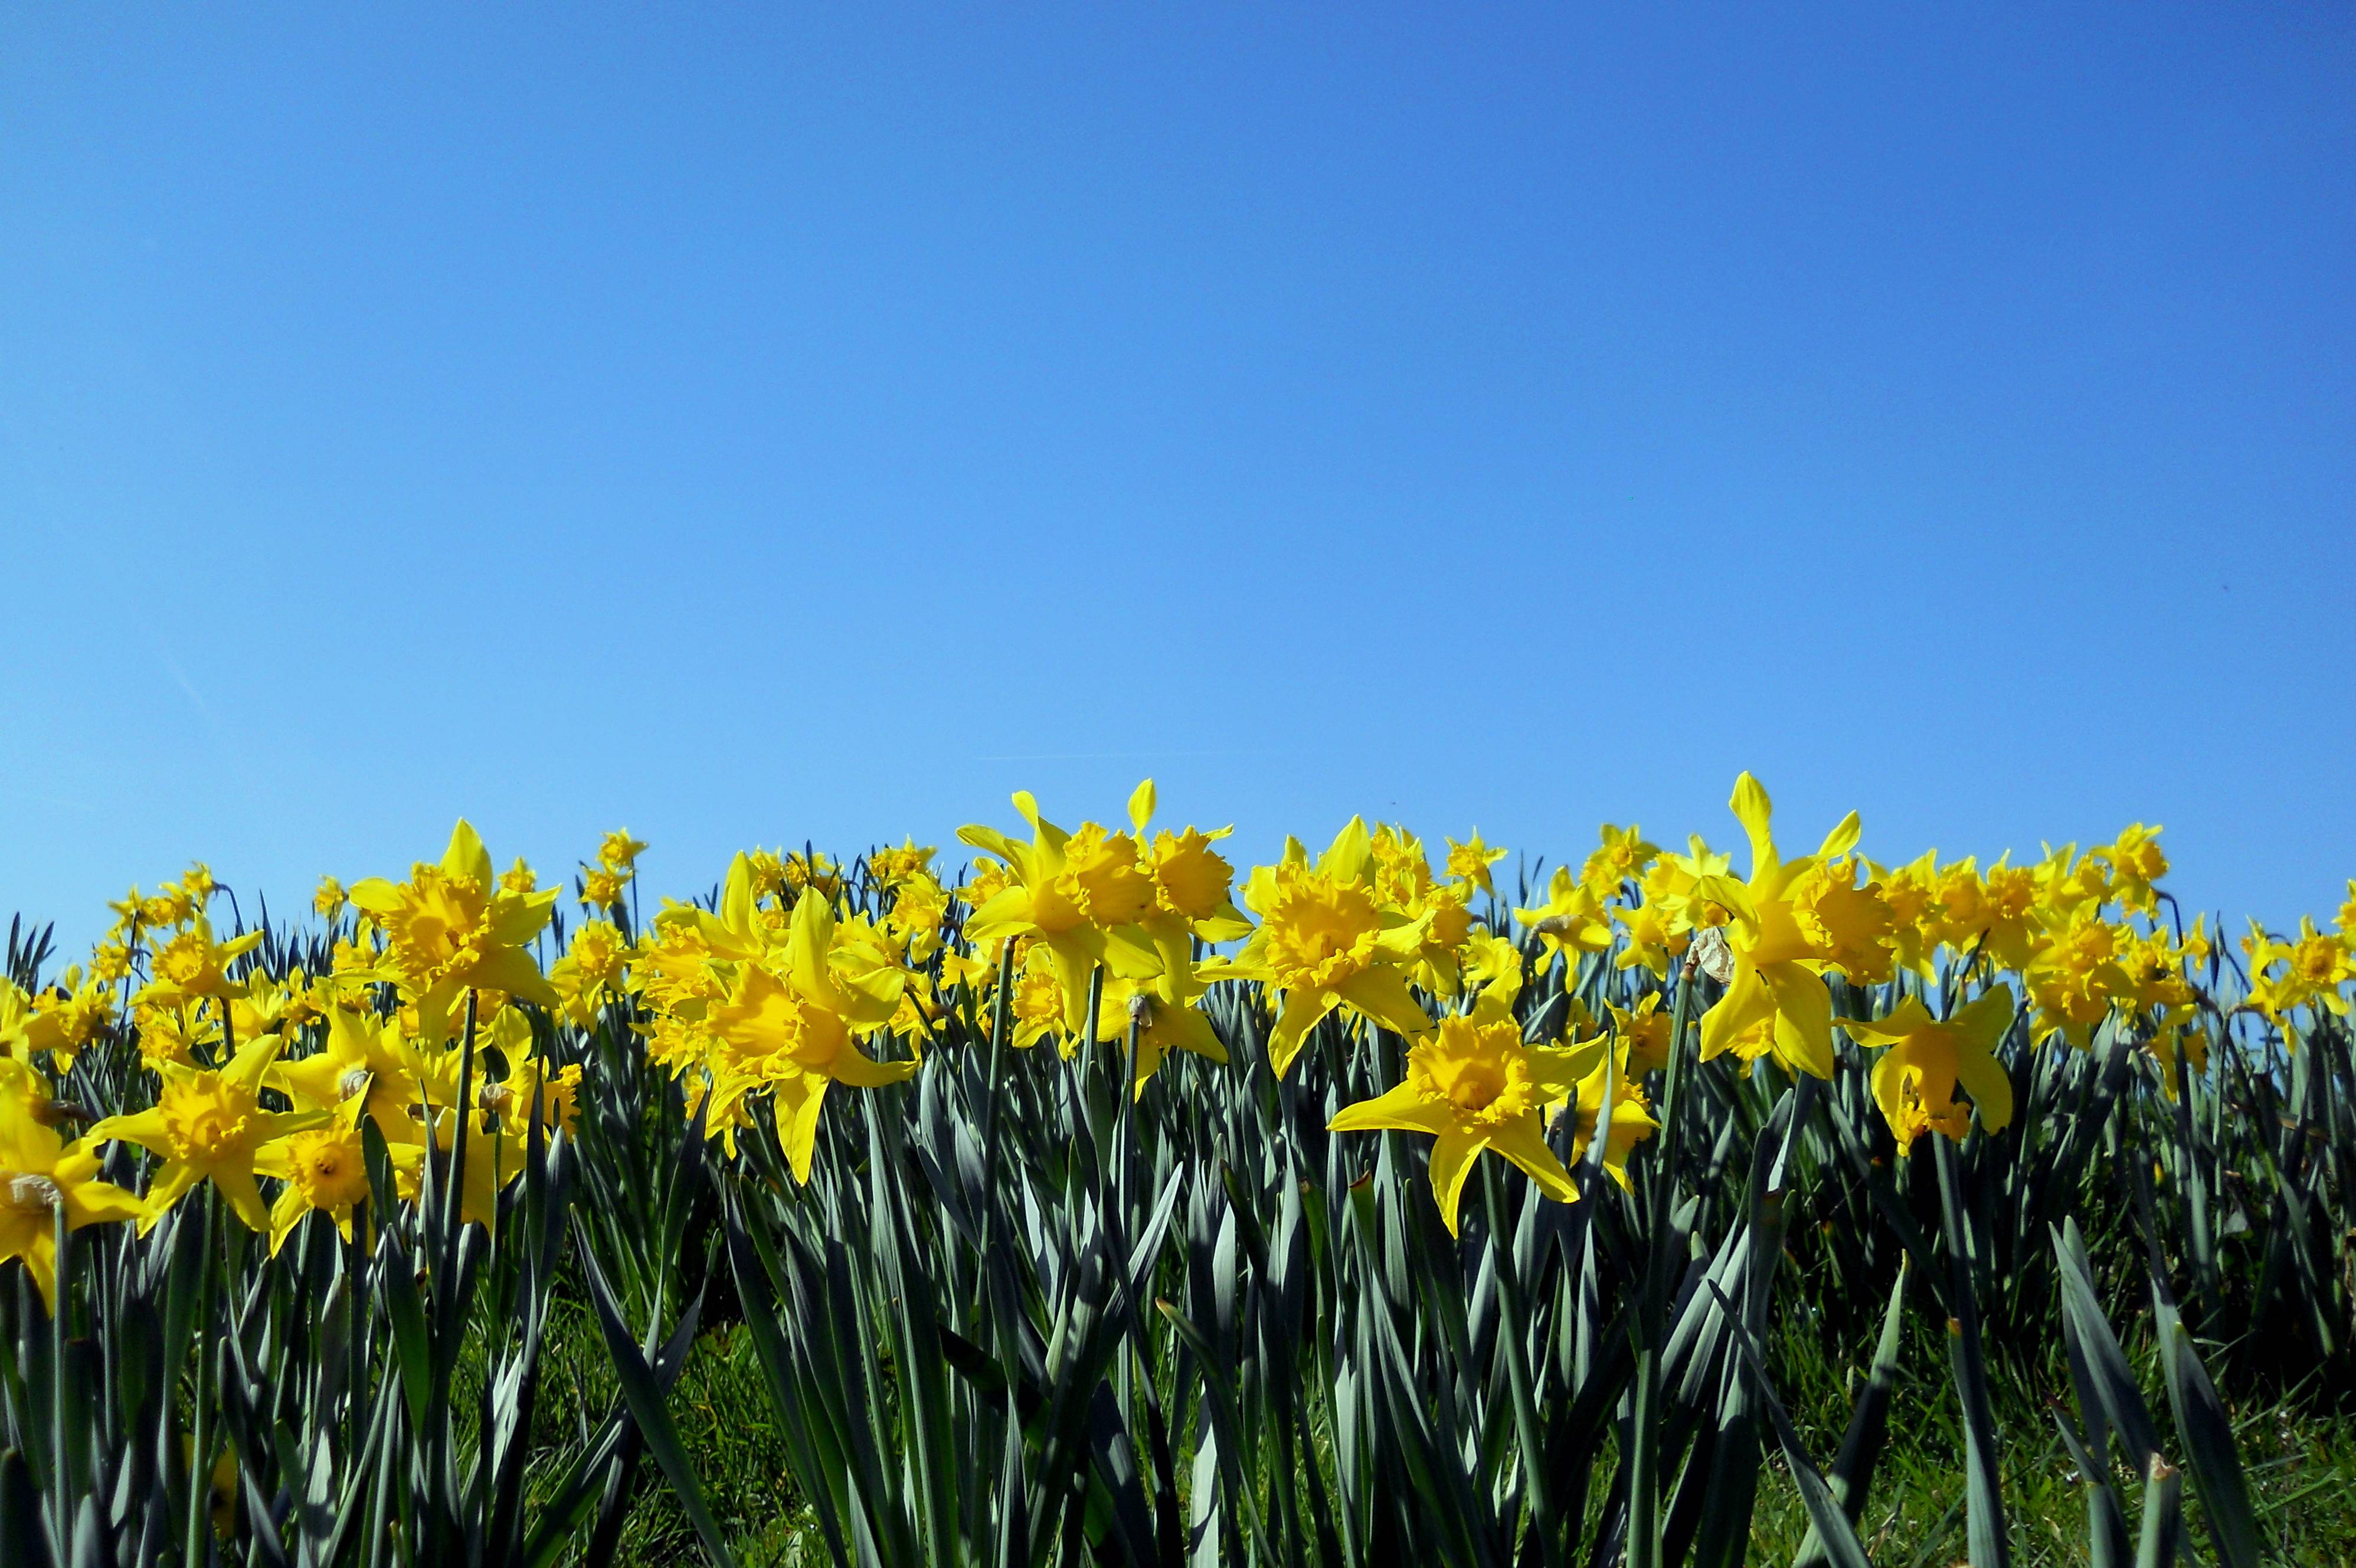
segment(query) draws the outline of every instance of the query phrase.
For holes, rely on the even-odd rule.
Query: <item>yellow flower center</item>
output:
[[[2293,972],[2302,980],[2313,985],[2329,985],[2335,983],[2343,953],[2340,944],[2329,937],[2319,935],[2303,939],[2293,946],[2290,956]]]
[[[486,890],[468,878],[453,878],[439,866],[423,863],[413,866],[412,880],[400,887],[400,904],[381,921],[393,961],[420,990],[442,975],[472,964],[487,940],[488,900]]]
[[[1063,1015],[1062,993],[1055,974],[1047,966],[1025,966],[1017,978],[1012,1000],[1012,1012],[1018,1023],[1049,1025],[1058,1022]]]
[[[2102,964],[2111,959],[2116,952],[2116,931],[2100,921],[2083,921],[2072,925],[2055,944],[2054,966],[2082,984]]]
[[[356,1132],[339,1129],[318,1129],[294,1135],[288,1142],[292,1179],[311,1208],[331,1210],[346,1208],[369,1197],[369,1184],[360,1136]]]
[[[1808,878],[1794,901],[1794,915],[1801,933],[1823,958],[1840,966],[1852,980],[1870,983],[1888,979],[1890,973],[1890,940],[1894,931],[1893,916],[1876,882],[1856,887],[1851,864],[1845,860],[1820,869]]]
[[[1427,949],[1436,953],[1443,953],[1460,946],[1470,935],[1472,920],[1468,909],[1457,897],[1443,892],[1434,897],[1431,906],[1432,918],[1424,944]]]
[[[1140,863],[1138,841],[1126,833],[1108,833],[1099,825],[1088,823],[1077,829],[1065,845],[1065,869],[1055,880],[1055,893],[1081,917],[1103,928],[1133,923],[1153,907],[1156,885]]]
[[[1496,1126],[1526,1115],[1534,1107],[1535,1091],[1518,1027],[1510,1021],[1479,1024],[1457,1016],[1444,1020],[1433,1039],[1409,1050],[1408,1068],[1409,1081],[1424,1098],[1451,1106],[1460,1121],[1472,1125]]]
[[[1371,959],[1382,923],[1380,914],[1368,892],[1356,884],[1337,884],[1294,868],[1280,869],[1279,891],[1264,923],[1266,959],[1279,988],[1329,988],[1360,972]]]
[[[157,1104],[173,1158],[193,1165],[205,1166],[236,1160],[257,1127],[259,1105],[255,1095],[208,1072],[193,1083],[166,1081]]]
[[[2010,922],[2023,918],[2034,903],[2036,895],[2034,873],[2028,868],[2003,867],[1992,869],[1986,874],[1984,889],[1991,918]]]
[[[1210,848],[1212,840],[1190,827],[1181,837],[1163,832],[1156,836],[1153,849],[1153,874],[1163,899],[1173,910],[1190,921],[1210,918],[1228,899],[1234,872],[1231,864]]]

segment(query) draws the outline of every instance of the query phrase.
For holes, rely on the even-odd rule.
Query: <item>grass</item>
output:
[[[671,1404],[712,1502],[745,1568],[813,1568],[829,1561],[814,1516],[791,1483],[749,1340],[740,1328],[723,1325],[703,1334]],[[1875,1562],[1894,1568],[1952,1568],[1966,1559],[1960,1428],[1940,1346],[1919,1317],[1911,1332],[1885,1449],[1859,1531]],[[2307,1408],[2292,1397],[2233,1407],[2254,1499],[2277,1562],[2286,1568],[2340,1568],[2356,1560],[2356,1418]],[[2003,1480],[2018,1568],[2061,1568],[2085,1563],[2085,1504],[2079,1477],[2042,1407],[2047,1397],[2067,1397],[2065,1369],[2058,1365],[2035,1373],[2015,1369],[1998,1379],[1998,1418],[2006,1442]],[[1776,1346],[1779,1388],[1819,1465],[1837,1448],[1848,1412],[1847,1387],[1862,1383],[1870,1346],[1830,1348],[1801,1332],[1786,1330]],[[642,1475],[640,1494],[624,1536],[621,1562],[650,1567],[701,1562],[691,1530],[667,1488]],[[1769,1456],[1753,1516],[1749,1561],[1765,1563],[1792,1562],[1808,1528],[1796,1489],[1779,1454]],[[600,1411],[612,1393],[612,1376],[586,1317],[571,1314],[550,1344],[550,1392]],[[2156,1412],[2166,1403],[2147,1344],[2132,1347]],[[2188,1489],[2189,1540],[2204,1561],[2208,1552],[2197,1500]],[[2141,1485],[2120,1465],[2115,1480],[2130,1507],[2131,1533]]]
[[[1895,1568],[1947,1568],[1966,1559],[1960,1427],[1944,1358],[1931,1324],[1918,1314],[1912,1326],[1890,1417],[1890,1438],[1860,1521],[1860,1535],[1875,1562]],[[2356,1559],[2356,1416],[2309,1408],[2294,1397],[2231,1403],[2254,1503],[2277,1563],[2302,1568],[2341,1568]],[[2002,1370],[1994,1383],[2003,1446],[2003,1485],[2017,1568],[2085,1563],[2086,1508],[2082,1481],[2045,1409],[2050,1399],[2070,1400],[2067,1369],[2057,1354],[2050,1366]],[[1778,1382],[1814,1457],[1823,1464],[1837,1447],[1848,1410],[1844,1383],[1863,1380],[1869,1345],[1828,1352],[1787,1331],[1778,1348]],[[1806,1532],[1806,1520],[1788,1470],[1778,1455],[1769,1460],[1752,1523],[1751,1562],[1791,1562]],[[2156,1415],[2167,1405],[2147,1331],[2126,1344]],[[2131,1538],[2143,1487],[2114,1453],[2114,1482],[2127,1509]],[[2187,1485],[2188,1541],[2205,1562],[2210,1548],[2197,1498]]]

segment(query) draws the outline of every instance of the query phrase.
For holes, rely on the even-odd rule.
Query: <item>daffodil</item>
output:
[[[36,1010],[34,1001],[12,979],[0,975],[0,1059],[29,1063],[35,1054],[53,1049],[63,1040],[63,1030],[58,1019]]]
[[[1723,1052],[1738,1035],[1772,1018],[1778,1053],[1786,1062],[1822,1079],[1832,1075],[1831,1001],[1821,970],[1839,966],[1857,978],[1889,969],[1889,911],[1871,886],[1855,888],[1845,860],[1860,835],[1855,812],[1834,827],[1815,856],[1783,860],[1770,834],[1772,805],[1765,790],[1747,771],[1739,777],[1730,804],[1751,842],[1751,871],[1746,882],[1720,874],[1699,879],[1695,896],[1721,905],[1730,918],[1727,930],[1736,965],[1727,992],[1704,1018],[1701,1053],[1705,1060]]]
[[[647,843],[632,837],[626,828],[618,828],[605,834],[597,855],[600,865],[617,873],[632,869],[638,855],[648,848]]]
[[[1884,1018],[1875,1020],[1842,1019],[1840,1023],[1859,1043],[1889,1047],[1872,1069],[1871,1084],[1876,1100],[1903,1153],[1927,1129],[1959,1142],[1968,1133],[1973,1108],[1984,1130],[1994,1134],[2008,1125],[2013,1112],[2012,1083],[1994,1052],[2015,1019],[2017,1001],[2009,987],[1995,986],[1944,1021],[1934,1019],[1918,997],[1908,996]],[[1958,1085],[1971,1095],[1970,1107],[1954,1100]]]
[[[1282,997],[1269,1041],[1270,1064],[1280,1078],[1302,1048],[1310,1030],[1328,1014],[1344,1006],[1386,1029],[1418,1037],[1432,1027],[1402,972],[1419,958],[1430,920],[1409,920],[1376,902],[1373,845],[1363,820],[1353,817],[1312,868],[1297,842],[1289,844],[1283,861],[1254,869],[1245,899],[1261,923],[1225,976],[1262,981]]]
[[[354,1209],[371,1196],[363,1140],[356,1113],[336,1116],[327,1125],[294,1133],[262,1147],[253,1163],[256,1172],[278,1179],[284,1185],[269,1212],[271,1249],[274,1256],[301,1221],[312,1212],[327,1212],[347,1242],[352,1239]],[[422,1143],[388,1144],[388,1154],[404,1190],[412,1194],[425,1154]]]
[[[871,851],[866,859],[868,874],[876,884],[886,889],[895,889],[915,877],[931,878],[931,860],[937,850],[931,847],[916,847],[910,837],[899,847],[884,846]]]
[[[1624,828],[1607,823],[1599,827],[1600,847],[1590,852],[1581,869],[1580,881],[1601,900],[1616,896],[1631,881],[1641,880],[1661,852],[1658,847],[1644,839],[1639,827],[1633,823]]]
[[[430,1042],[444,1038],[453,1002],[469,988],[497,990],[551,1008],[559,1000],[528,949],[550,918],[557,891],[510,892],[494,875],[491,858],[470,824],[458,822],[440,864],[417,863],[406,883],[371,878],[351,886],[349,897],[382,931],[387,944],[377,975],[396,983],[415,1005]]]
[[[1143,980],[1125,980],[1108,983],[1096,1034],[1099,1043],[1125,1043],[1132,1024],[1136,1030],[1135,1055],[1130,1065],[1133,1097],[1141,1099],[1146,1084],[1170,1052],[1181,1050],[1224,1065],[1229,1055],[1197,1004],[1208,987],[1191,964]]]
[[[411,1113],[423,1099],[413,1053],[392,1023],[350,1007],[329,1008],[327,1037],[324,1048],[300,1060],[273,1060],[264,1073],[263,1083],[286,1094],[299,1111],[332,1112],[356,1101],[391,1143],[414,1143],[423,1133]]]
[[[1147,778],[1133,791],[1127,807],[1143,862],[1155,886],[1155,906],[1138,922],[1161,950],[1165,966],[1184,963],[1191,955],[1192,939],[1215,944],[1248,936],[1252,924],[1232,901],[1233,866],[1212,847],[1231,834],[1230,827],[1205,832],[1191,825],[1177,834],[1166,830],[1146,837],[1156,805],[1153,782]]]
[[[1612,926],[1601,896],[1575,878],[1567,867],[1558,867],[1549,880],[1547,900],[1538,906],[1515,909],[1515,919],[1537,936],[1544,951],[1575,964],[1579,955],[1606,952],[1613,942]]]
[[[862,1051],[856,1037],[886,1025],[898,1011],[902,977],[896,970],[862,976],[839,973],[830,962],[837,923],[828,898],[813,888],[801,893],[780,962],[745,963],[730,995],[709,1009],[709,1029],[734,1054],[716,1076],[757,1077],[774,1085],[786,1151],[798,1179],[808,1181],[820,1106],[828,1088],[837,1082],[859,1088],[877,1088],[905,1080],[917,1071],[915,1061],[877,1061]]]
[[[985,826],[970,825],[959,831],[961,840],[998,856],[1012,870],[1015,880],[973,911],[965,926],[968,939],[980,945],[1014,935],[1031,935],[1053,955],[1062,988],[1066,1029],[1076,1036],[1087,1027],[1087,998],[1095,971],[1101,963],[1114,975],[1143,978],[1158,967],[1151,939],[1135,928],[1157,908],[1158,890],[1133,837],[1088,823],[1069,833],[1043,818],[1029,792],[1016,792],[1012,802],[1033,827],[1033,840],[1026,845]]]
[[[61,1207],[70,1231],[99,1223],[139,1219],[144,1208],[138,1196],[97,1179],[99,1160],[89,1146],[95,1139],[63,1141],[45,1117],[48,1093],[38,1073],[17,1061],[0,1059],[0,1260],[21,1259],[52,1314],[57,1310],[55,1217]]]
[[[241,989],[240,983],[230,979],[225,972],[230,963],[259,945],[263,934],[255,931],[223,943],[216,941],[209,920],[197,912],[185,928],[154,954],[154,979],[142,990],[142,1000],[184,1002],[201,997],[226,1001]]]
[[[241,1046],[224,1068],[207,1071],[171,1061],[158,1065],[162,1085],[156,1105],[139,1113],[104,1118],[89,1131],[90,1143],[116,1139],[136,1144],[161,1157],[140,1223],[144,1235],[187,1189],[209,1178],[232,1212],[252,1230],[266,1232],[271,1221],[254,1179],[256,1157],[263,1145],[329,1120],[326,1112],[279,1113],[262,1109],[258,1094],[283,1043],[277,1036],[265,1036]]]
[[[623,902],[625,886],[631,879],[627,873],[603,867],[585,867],[582,868],[580,901],[584,907],[612,912]]]
[[[1384,1094],[1343,1109],[1328,1125],[1332,1131],[1397,1129],[1434,1135],[1429,1168],[1430,1185],[1451,1233],[1457,1233],[1461,1190],[1477,1157],[1485,1149],[1494,1151],[1526,1172],[1547,1197],[1566,1202],[1577,1200],[1578,1187],[1545,1139],[1544,1110],[1550,1104],[1575,1095],[1595,1053],[1526,1045],[1512,1018],[1455,1016],[1442,1019],[1431,1038],[1409,1049],[1405,1081]]]
[[[459,1193],[461,1223],[477,1223],[496,1232],[499,1195],[523,1172],[529,1150],[529,1131],[504,1128],[484,1111],[467,1112],[466,1138]],[[444,1110],[436,1114],[432,1126],[437,1180],[447,1180],[449,1162],[455,1157],[456,1113]]]
[[[1624,1165],[1635,1145],[1651,1137],[1658,1126],[1641,1083],[1642,1071],[1632,1061],[1633,1047],[1625,1042],[1616,1058],[1601,1055],[1576,1085],[1575,1093],[1561,1108],[1572,1114],[1573,1161],[1586,1158],[1602,1110],[1607,1084],[1611,1094],[1611,1115],[1601,1162],[1608,1175],[1626,1191],[1632,1188]]]
[[[2158,894],[2155,884],[2169,872],[2169,863],[2158,840],[2161,827],[2136,823],[2125,829],[2112,844],[2097,847],[2089,856],[2107,868],[2110,896],[2129,911],[2151,915],[2158,910]]]
[[[626,966],[632,955],[631,944],[608,922],[591,920],[575,928],[565,954],[550,966],[548,978],[565,1017],[578,1027],[588,1028],[594,1023],[598,1008],[628,989]]]
[[[2131,933],[2102,918],[2094,905],[2081,904],[2068,919],[2041,938],[2023,976],[2038,1013],[2036,1038],[2042,1040],[2059,1032],[2073,1048],[2090,1047],[2094,1029],[2110,1016],[2114,1004],[2132,992],[2133,981],[2118,961]]]
[[[1640,1080],[1645,1075],[1666,1068],[1671,1055],[1673,1015],[1659,1011],[1660,993],[1648,993],[1637,1000],[1633,1008],[1623,1008],[1615,1003],[1606,1003],[1625,1055],[1625,1065],[1630,1076]]]
[[[2252,958],[2253,982],[2251,1002],[2277,1021],[2298,1006],[2315,1004],[2344,1018],[2350,1011],[2350,1003],[2340,988],[2356,975],[2356,955],[2346,942],[2319,930],[2312,917],[2303,917],[2297,938],[2281,942],[2254,929],[2254,940],[2244,944]]]
[[[1038,943],[1027,941],[1019,948],[1008,999],[1011,1037],[1008,1043],[1018,1049],[1029,1049],[1060,1030],[1063,1019],[1063,996],[1052,953]],[[1072,1037],[1066,1037],[1065,1055],[1071,1055]]]
[[[1643,967],[1659,978],[1665,979],[1673,958],[1684,953],[1691,942],[1691,933],[1685,928],[1681,911],[1673,910],[1665,903],[1646,903],[1632,907],[1612,906],[1611,919],[1623,929],[1627,940],[1613,963],[1619,968]]]
[[[1466,841],[1461,843],[1451,837],[1444,840],[1447,846],[1446,869],[1450,878],[1494,895],[1494,888],[1491,868],[1507,855],[1508,849],[1488,846],[1476,828]]]

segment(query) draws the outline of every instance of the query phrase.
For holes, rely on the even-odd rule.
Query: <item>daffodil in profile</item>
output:
[[[1576,878],[1568,867],[1557,867],[1549,881],[1547,900],[1539,905],[1514,910],[1515,920],[1538,938],[1543,951],[1575,964],[1580,955],[1604,952],[1612,944],[1612,929],[1601,896]]]
[[[1860,834],[1854,811],[1835,827],[1814,856],[1782,859],[1771,833],[1771,804],[1765,789],[1747,771],[1739,777],[1730,804],[1750,837],[1752,870],[1745,882],[1722,874],[1698,878],[1693,897],[1723,908],[1736,966],[1726,993],[1704,1018],[1700,1055],[1714,1058],[1760,1023],[1772,1019],[1777,1058],[1820,1079],[1832,1074],[1831,998],[1821,973],[1832,966],[1858,980],[1887,978],[1892,965],[1890,913],[1873,883],[1857,887],[1848,857]]]
[[[1631,1045],[1625,1040],[1616,1052],[1599,1055],[1593,1066],[1577,1082],[1575,1095],[1561,1104],[1558,1113],[1572,1115],[1573,1162],[1585,1159],[1601,1117],[1608,1087],[1611,1109],[1601,1163],[1608,1175],[1626,1191],[1632,1189],[1625,1164],[1635,1145],[1651,1137],[1658,1126],[1639,1079],[1629,1060]]]
[[[392,1022],[341,1005],[328,1008],[328,1033],[324,1048],[301,1060],[276,1059],[264,1072],[263,1084],[285,1093],[297,1110],[323,1112],[336,1111],[357,1100],[390,1143],[416,1143],[423,1130],[412,1113],[422,1098],[414,1055]]]
[[[1569,1050],[1524,1044],[1520,1027],[1511,1017],[1476,1009],[1475,1015],[1445,1018],[1431,1037],[1408,1050],[1405,1080],[1389,1093],[1343,1109],[1328,1125],[1332,1131],[1396,1129],[1433,1135],[1429,1173],[1434,1195],[1451,1235],[1457,1232],[1461,1192],[1473,1163],[1484,1149],[1495,1152],[1526,1172],[1547,1197],[1566,1202],[1578,1199],[1576,1184],[1545,1140],[1547,1107],[1575,1096],[1602,1050]]]
[[[186,1191],[209,1179],[231,1211],[252,1230],[267,1232],[271,1221],[255,1180],[256,1160],[262,1147],[294,1133],[327,1124],[327,1112],[272,1112],[262,1108],[258,1093],[283,1044],[277,1036],[265,1036],[240,1047],[225,1067],[210,1071],[167,1061],[155,1065],[163,1082],[156,1104],[143,1112],[103,1118],[89,1131],[90,1143],[118,1139],[138,1145],[161,1157],[140,1224],[144,1235]]]
[[[55,1220],[61,1208],[70,1231],[99,1223],[138,1219],[145,1210],[139,1196],[97,1179],[99,1161],[88,1140],[62,1140],[46,1117],[49,1096],[39,1074],[19,1062],[0,1058],[0,1260],[21,1259],[52,1314],[57,1307]]]
[[[1922,1133],[1932,1130],[1958,1142],[1968,1133],[1974,1108],[1985,1132],[2001,1131],[2013,1117],[2013,1093],[2009,1075],[1994,1053],[2013,1021],[2018,1005],[2010,988],[1997,985],[1943,1021],[1934,1018],[1918,997],[1908,996],[1884,1018],[1876,1020],[1841,1019],[1840,1023],[1858,1043],[1889,1047],[1872,1068],[1871,1091],[1903,1153]],[[1958,1086],[1972,1097],[1969,1106],[1954,1100]]]
[[[714,1083],[713,1093],[741,1098],[760,1082],[775,1087],[780,1133],[798,1179],[809,1179],[820,1107],[828,1089],[836,1083],[873,1089],[905,1080],[917,1071],[914,1061],[877,1061],[861,1050],[859,1036],[883,1029],[898,1012],[904,978],[898,970],[841,973],[831,961],[838,923],[828,897],[814,888],[804,891],[796,905],[781,960],[744,964],[726,999],[710,1007],[707,1025],[726,1051],[715,1079],[733,1077],[755,1083]]]
[[[1125,1046],[1132,1026],[1135,1030],[1135,1056],[1130,1066],[1133,1097],[1141,1099],[1147,1083],[1172,1051],[1182,1051],[1224,1065],[1229,1055],[1197,1004],[1208,987],[1194,965],[1183,964],[1146,980],[1121,980],[1108,982],[1096,1034],[1100,1044]]]

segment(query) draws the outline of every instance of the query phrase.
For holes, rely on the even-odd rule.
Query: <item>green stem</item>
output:
[[[198,1285],[197,1339],[187,1514],[185,1524],[183,1568],[203,1568],[209,1560],[207,1535],[209,1526],[210,1467],[208,1451],[210,1440],[210,1373],[209,1310],[214,1301],[217,1273],[216,1217],[217,1199],[209,1183],[200,1190],[198,1200],[204,1211],[203,1264]]]
[[[1480,1158],[1491,1247],[1496,1273],[1501,1310],[1499,1332],[1505,1349],[1531,1531],[1538,1543],[1541,1560],[1549,1568],[1558,1561],[1550,1501],[1546,1493],[1542,1435],[1537,1417],[1535,1393],[1526,1339],[1526,1317],[1513,1252],[1514,1233],[1497,1158]]]
[[[1942,1224],[1951,1268],[1950,1353],[1963,1417],[1969,1507],[1966,1511],[1969,1557],[1976,1568],[2009,1568],[2009,1548],[2001,1504],[1997,1451],[1954,1143],[1933,1132],[1942,1201]]]
[[[72,1536],[74,1517],[72,1470],[68,1453],[67,1356],[69,1333],[70,1264],[70,1230],[61,1191],[52,1204],[54,1241],[50,1362],[52,1440],[51,1477],[55,1491],[55,1531],[59,1563],[72,1563],[75,1559]]]
[[[1679,1094],[1698,962],[1689,955],[1681,970],[1673,1009],[1669,1051],[1648,1205],[1648,1261],[1640,1298],[1631,1318],[1636,1358],[1636,1377],[1633,1419],[1634,1448],[1628,1460],[1630,1498],[1628,1563],[1631,1568],[1661,1568],[1663,1550],[1659,1500],[1659,1453],[1661,1358],[1677,1260],[1671,1255],[1669,1231],[1680,1141]]]

